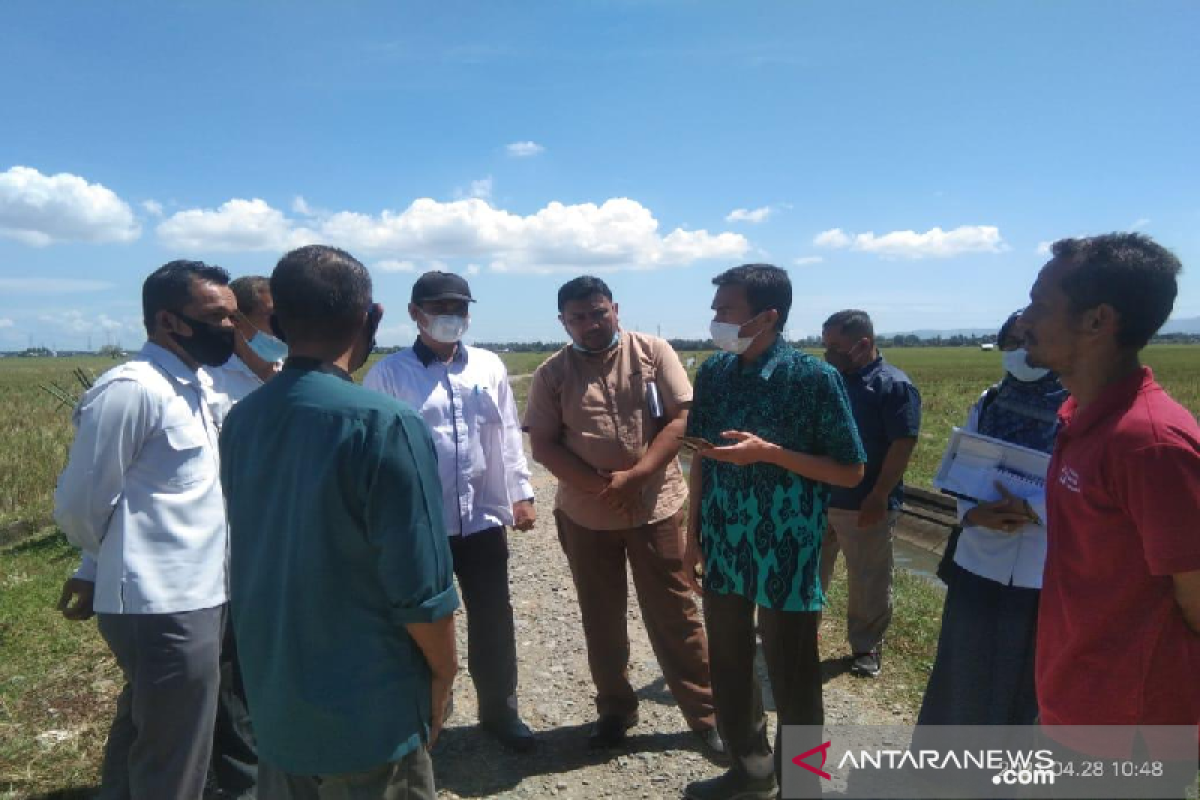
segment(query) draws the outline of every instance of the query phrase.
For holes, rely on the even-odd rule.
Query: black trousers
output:
[[[764,778],[773,772],[782,783],[781,733],[777,726],[774,751],[769,747],[760,685],[755,670],[756,642],[755,613],[780,728],[784,725],[823,726],[824,720],[822,685],[817,639],[819,612],[785,612],[760,607],[740,594],[704,594],[704,611],[709,643],[710,663],[718,726],[729,751],[734,769],[756,778]],[[804,786],[804,796],[820,796],[819,778],[812,773],[812,786]]]
[[[233,798],[248,797],[257,785],[258,763],[255,740],[241,676],[231,618],[227,614],[220,655],[220,679],[213,742],[213,749],[207,784]]]
[[[517,666],[514,621],[508,582],[508,549],[506,533],[504,527],[494,527],[466,536],[449,536],[454,569],[466,612],[468,649],[468,667],[478,698],[480,722],[499,721],[517,713]]]

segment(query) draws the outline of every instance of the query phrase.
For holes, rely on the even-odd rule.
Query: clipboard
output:
[[[1015,496],[1025,500],[1044,491],[1051,456],[1046,453],[954,427],[938,471],[932,482],[934,487],[951,496],[974,502],[988,502],[1000,499],[1000,495],[994,485],[998,482]]]

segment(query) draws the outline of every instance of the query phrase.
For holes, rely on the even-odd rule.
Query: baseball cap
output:
[[[418,305],[429,300],[453,299],[474,302],[468,284],[461,276],[454,273],[431,271],[420,276],[412,286],[411,303]]]

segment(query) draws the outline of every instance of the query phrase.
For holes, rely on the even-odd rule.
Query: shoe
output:
[[[854,654],[850,672],[854,675],[860,677],[868,677],[873,678],[878,677],[881,672],[881,653],[878,649],[870,652]]]
[[[504,746],[510,750],[520,753],[526,753],[532,751],[536,746],[537,741],[532,731],[515,712],[510,715],[499,719],[481,721],[481,727],[495,738]]]
[[[720,764],[727,764],[729,760],[725,744],[716,727],[707,729],[694,731],[696,737],[700,742],[702,753],[710,760]]]
[[[753,778],[737,770],[730,770],[717,777],[692,783],[686,787],[684,797],[688,800],[776,800],[779,790],[774,774],[761,778]]]
[[[638,715],[635,713],[627,717],[623,717],[616,715],[607,715],[599,717],[593,725],[589,735],[588,746],[593,749],[606,749],[618,746],[624,742],[627,730],[638,724]]]

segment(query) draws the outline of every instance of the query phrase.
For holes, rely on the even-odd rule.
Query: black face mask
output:
[[[235,332],[233,328],[226,329],[194,319],[178,312],[174,312],[177,317],[187,323],[192,328],[192,335],[186,338],[177,333],[170,334],[177,344],[193,359],[202,365],[213,367],[220,366],[226,363],[234,353]]]

